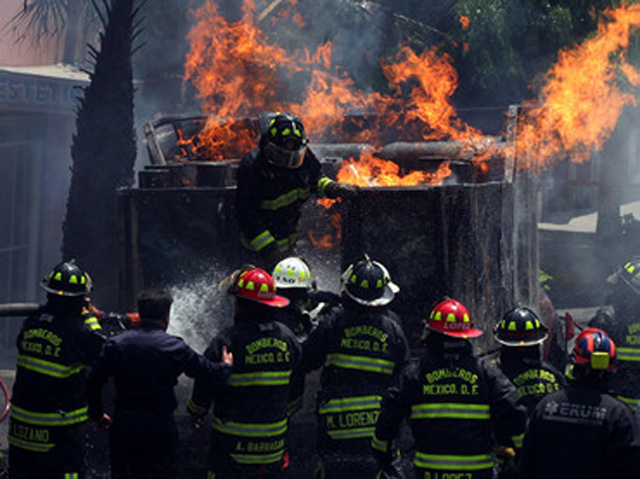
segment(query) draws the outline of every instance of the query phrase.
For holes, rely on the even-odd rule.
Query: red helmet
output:
[[[589,368],[593,370],[608,370],[615,371],[616,367],[616,349],[615,344],[611,338],[602,330],[595,328],[587,328],[576,338],[571,356],[572,363],[576,365],[581,365]]]
[[[462,338],[471,338],[478,337],[484,333],[480,330],[473,328],[469,313],[466,307],[458,301],[453,299],[448,299],[436,305],[431,312],[427,325],[430,330],[436,331],[453,337]]]
[[[257,302],[272,307],[283,307],[288,305],[289,301],[287,298],[277,295],[274,280],[267,272],[259,268],[254,268],[241,272],[237,277],[233,291],[235,295],[241,298]]]

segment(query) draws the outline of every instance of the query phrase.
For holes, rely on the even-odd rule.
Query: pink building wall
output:
[[[14,34],[7,26],[13,16],[20,12],[24,4],[24,0],[1,0],[2,5],[0,9],[0,66],[28,66],[54,64],[60,61],[63,42],[62,39],[50,38],[43,39],[38,45],[33,45],[28,42],[16,43]]]

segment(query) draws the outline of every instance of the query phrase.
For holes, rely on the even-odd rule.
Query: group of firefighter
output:
[[[104,335],[105,314],[91,304],[91,277],[73,260],[57,265],[42,282],[48,299],[41,311],[26,319],[17,339],[18,354],[9,431],[10,478],[85,478],[86,423],[92,423],[108,431],[112,478],[178,478],[176,454],[179,436],[173,412],[179,407],[174,388],[183,373],[194,380],[186,407],[196,427],[209,420],[211,431],[206,479],[291,477],[292,464],[311,460],[307,450],[291,440],[295,414],[300,414],[309,373],[321,371],[315,402],[315,450],[318,465],[312,474],[316,479],[355,478],[483,479],[640,478],[640,428],[635,412],[640,401],[640,259],[631,260],[611,275],[612,294],[608,303],[577,336],[563,373],[543,361],[542,348],[549,331],[532,308],[514,305],[499,318],[485,318],[485,323],[497,322],[493,334],[501,349],[495,359],[475,354],[472,339],[484,334],[464,304],[454,298],[442,298],[425,317],[420,349],[410,349],[401,317],[392,310],[399,289],[384,264],[364,254],[341,274],[338,293],[319,291],[308,263],[295,252],[302,206],[312,194],[348,200],[358,194],[358,189],[323,176],[320,164],[308,147],[302,121],[289,113],[264,115],[259,146],[242,160],[238,173],[237,206],[241,243],[248,249],[247,262],[220,282],[218,289],[234,297],[233,324],[215,335],[201,356],[179,338],[167,333],[173,298],[166,290],[146,289],[138,293],[137,314],[109,315],[123,324],[122,332]],[[112,380],[113,410],[103,404],[103,394]]]

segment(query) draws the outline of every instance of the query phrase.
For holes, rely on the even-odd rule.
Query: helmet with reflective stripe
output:
[[[470,338],[477,337],[483,334],[482,331],[474,328],[467,308],[459,301],[452,299],[446,299],[435,306],[430,314],[427,324],[428,329],[439,332],[452,337],[463,338]]]
[[[581,332],[575,341],[573,350],[571,354],[571,360],[574,365],[580,365],[595,371],[601,371],[606,370],[615,371],[616,367],[616,349],[615,344],[611,338],[602,330],[595,328],[587,328]]]
[[[541,323],[537,315],[530,309],[526,307],[517,307],[507,312],[496,326],[494,332],[494,336],[497,341],[503,345],[516,347],[538,345],[548,338],[548,328]]]
[[[277,288],[282,289],[294,288],[311,289],[314,287],[314,281],[309,266],[302,258],[296,257],[288,257],[276,264],[272,275]]]
[[[233,292],[237,297],[260,303],[272,307],[283,307],[289,305],[289,300],[276,294],[276,286],[271,275],[265,271],[259,268],[255,268],[241,272],[237,277]]]
[[[618,269],[613,278],[617,277],[621,279],[632,289],[635,294],[640,295],[640,257],[635,257],[620,267]]]
[[[87,295],[90,293],[92,284],[89,277],[80,267],[75,264],[74,260],[58,264],[52,270],[42,281],[41,286],[47,293],[63,296],[74,297]]]
[[[364,258],[349,266],[342,275],[341,280],[341,290],[349,297],[356,302],[365,306],[376,307],[385,305],[391,302],[400,288],[392,281],[389,273],[385,266],[378,262],[370,259],[365,253]]]
[[[277,166],[287,168],[296,168],[300,167],[303,161],[308,141],[305,134],[304,126],[299,118],[289,113],[276,113],[273,117],[268,120],[264,134],[266,141],[264,153],[267,161]]]

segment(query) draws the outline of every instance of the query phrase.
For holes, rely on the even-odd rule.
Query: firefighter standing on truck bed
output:
[[[263,130],[257,147],[244,156],[238,169],[237,176],[236,208],[242,243],[247,249],[256,253],[261,257],[266,270],[271,271],[277,262],[290,255],[298,239],[302,207],[312,194],[330,198],[347,198],[356,194],[358,186],[335,182],[322,174],[320,162],[309,148],[304,126],[299,118],[289,113],[263,114],[261,120]]]
[[[516,448],[521,444],[526,422],[526,409],[519,404],[521,397],[513,385],[496,367],[473,354],[472,346],[468,339],[481,335],[482,331],[475,329],[465,305],[455,300],[448,299],[434,306],[426,326],[425,351],[423,356],[412,360],[403,373],[397,386],[390,389],[385,395],[371,447],[383,470],[389,467],[393,458],[393,445],[402,421],[409,417],[415,444],[414,468],[419,479],[452,477],[470,479],[491,479],[494,473],[493,445],[495,440],[500,446]]]
[[[189,412],[198,418],[205,416],[213,400],[212,427],[208,477],[218,479],[265,479],[283,477],[288,465],[288,457],[286,440],[288,428],[287,406],[290,393],[290,379],[300,360],[301,350],[297,340],[289,328],[274,320],[273,310],[287,305],[289,300],[276,294],[273,278],[261,268],[239,270],[235,275],[228,292],[236,296],[236,308],[233,326],[222,331],[212,340],[204,354],[210,361],[219,361],[224,347],[234,355],[234,366],[228,381],[223,387],[213,388],[209,381],[196,379],[191,397],[187,405]]]
[[[85,477],[85,424],[88,419],[86,389],[86,370],[98,357],[104,341],[99,325],[83,312],[86,298],[90,291],[88,277],[82,269],[72,261],[58,264],[43,281],[41,286],[47,293],[47,303],[40,313],[26,318],[17,339],[17,371],[11,399],[12,404],[9,431],[9,470],[11,478],[56,479],[72,479]]]
[[[343,307],[336,308],[319,322],[318,326],[303,345],[303,368],[307,372],[323,367],[321,375],[317,410],[319,463],[315,478],[324,479],[366,477],[374,477],[379,469],[370,452],[370,445],[384,392],[391,386],[410,356],[408,342],[395,314],[388,307],[399,288],[393,283],[387,270],[382,264],[366,257],[348,267],[342,276],[341,286]]]
[[[576,339],[572,354],[568,388],[546,396],[541,400],[531,415],[524,440],[521,465],[521,479],[637,479],[640,475],[640,433],[637,419],[625,405],[607,393],[608,381],[616,366],[616,345],[602,330],[590,328],[583,331]]]

